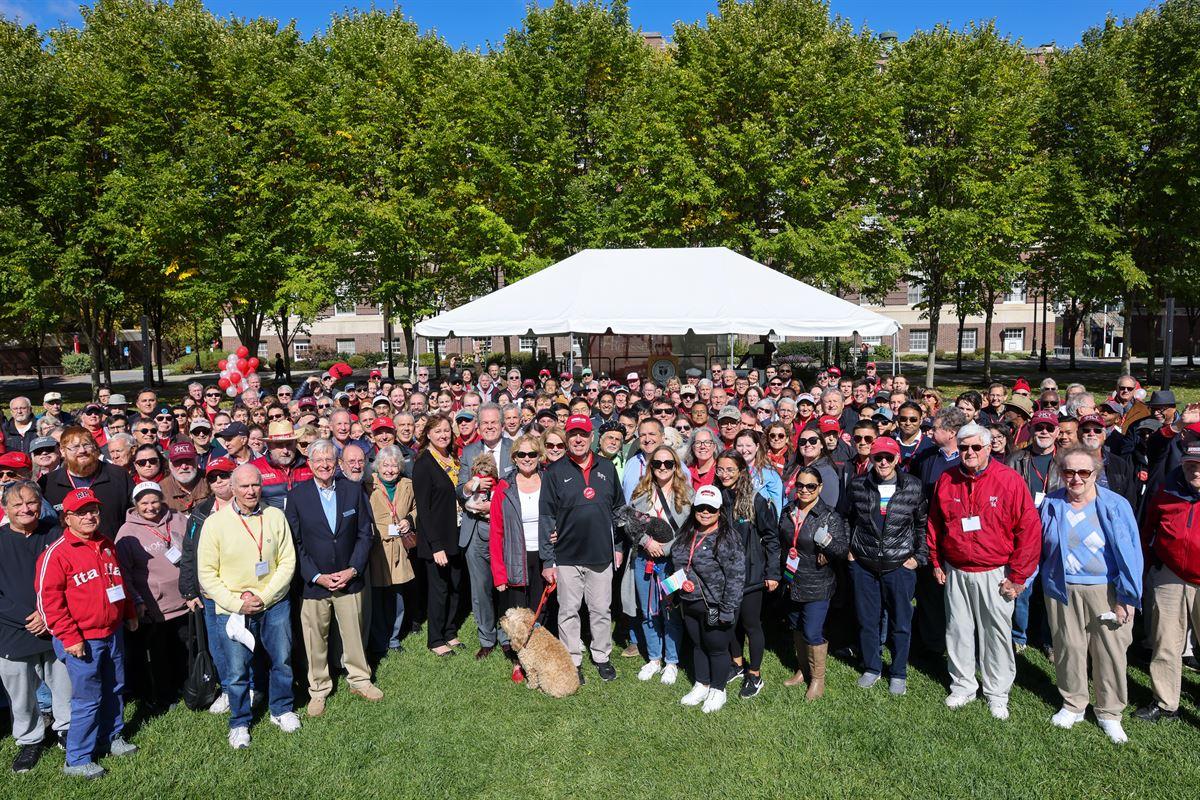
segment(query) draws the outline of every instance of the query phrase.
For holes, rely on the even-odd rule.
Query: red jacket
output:
[[[43,552],[37,561],[35,583],[39,609],[52,635],[68,648],[86,639],[101,639],[114,634],[124,619],[135,619],[136,611],[129,590],[125,587],[113,543],[105,537],[85,541],[69,531],[65,531],[62,537]],[[108,598],[107,591],[110,586],[121,586],[127,596],[114,604]]]
[[[958,570],[975,572],[1007,567],[1008,579],[1015,583],[1025,583],[1037,570],[1042,544],[1042,524],[1026,483],[1014,470],[992,459],[981,474],[968,476],[960,466],[946,471],[938,480],[929,506],[927,526],[927,539],[930,563],[940,569],[943,560]],[[963,531],[963,519],[978,516],[982,527],[974,531]]]
[[[1159,561],[1187,583],[1200,584],[1200,504],[1200,497],[1188,490],[1176,474],[1169,476],[1163,488],[1154,495],[1147,507],[1141,531],[1143,544],[1150,562]]]

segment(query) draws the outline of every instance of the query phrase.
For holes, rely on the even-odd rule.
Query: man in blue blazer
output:
[[[508,640],[503,631],[498,629],[495,610],[493,581],[490,566],[489,537],[489,518],[466,511],[464,505],[459,538],[459,546],[465,555],[472,591],[472,610],[477,624],[481,646],[476,655],[477,661],[486,658],[494,649],[498,640],[507,649]],[[511,467],[511,441],[502,436],[501,411],[497,404],[489,403],[480,406],[478,415],[480,439],[463,449],[458,485],[456,491],[460,504],[464,504],[469,496],[476,491],[492,491],[490,479],[482,480],[488,485],[480,486],[481,481],[472,476],[471,465],[480,454],[487,453],[496,460],[499,475],[504,476]]]
[[[322,715],[333,684],[329,670],[329,631],[331,618],[336,616],[345,666],[351,693],[372,701],[382,700],[383,694],[372,682],[362,637],[364,608],[364,575],[374,534],[373,517],[361,484],[347,480],[335,480],[338,450],[330,440],[318,440],[310,446],[307,458],[314,479],[298,483],[289,491],[285,511],[296,547],[298,575],[302,578],[301,632],[307,654],[310,701],[306,713],[311,717]]]

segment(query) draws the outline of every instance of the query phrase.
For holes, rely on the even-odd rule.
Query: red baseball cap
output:
[[[395,432],[395,426],[393,420],[389,417],[384,416],[376,418],[371,427],[371,432],[376,432],[382,429],[386,429]]]
[[[32,466],[31,458],[27,453],[19,451],[10,451],[0,455],[0,468],[31,470]]]
[[[1031,385],[1023,378],[1018,378],[1013,385],[1013,391],[1015,392],[1021,390],[1029,392],[1031,391]]]
[[[890,454],[898,458],[900,454],[899,443],[893,438],[889,436],[879,436],[872,444],[869,455],[874,456],[878,454]]]
[[[565,425],[565,432],[569,433],[573,430],[582,430],[590,434],[593,430],[593,425],[591,420],[588,416],[579,414],[569,416]]]
[[[226,472],[231,473],[236,469],[237,465],[234,460],[226,456],[223,456],[210,460],[206,468],[206,475],[210,475],[215,472]]]
[[[842,375],[842,371],[837,366],[831,366],[826,370],[828,374],[840,377]]]
[[[376,369],[372,369],[369,374],[369,378],[381,378],[382,374],[380,370]]]
[[[171,446],[168,457],[170,462],[184,461],[197,458],[197,452],[195,447],[191,441],[180,441]]]
[[[1103,429],[1106,425],[1101,415],[1097,414],[1089,414],[1082,416],[1079,420],[1079,427],[1090,424],[1093,424]]]
[[[93,504],[100,505],[100,501],[95,494],[90,488],[77,488],[67,494],[62,503],[63,511],[76,512],[85,507]]]
[[[544,368],[539,371],[539,377],[551,377],[551,373],[549,369]]]
[[[828,415],[823,415],[818,420],[819,429],[821,434],[834,433],[841,433],[841,427],[839,418]]]
[[[1030,425],[1047,424],[1057,428],[1059,424],[1057,413],[1048,409],[1044,409],[1035,413],[1030,421]]]

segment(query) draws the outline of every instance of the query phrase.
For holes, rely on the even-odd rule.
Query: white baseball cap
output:
[[[720,491],[715,486],[707,485],[699,488],[695,494],[692,503],[693,508],[704,506],[714,509],[720,509],[722,505],[722,496]]]

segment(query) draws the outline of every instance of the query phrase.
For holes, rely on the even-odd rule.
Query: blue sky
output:
[[[1064,47],[1077,43],[1084,30],[1103,21],[1108,12],[1123,18],[1146,8],[1153,0],[832,0],[832,12],[850,20],[855,26],[868,25],[873,31],[894,30],[904,39],[916,29],[930,27],[942,21],[958,28],[972,20],[996,19],[999,29],[1032,45],[1053,41]],[[399,5],[423,30],[434,28],[452,45],[474,47],[499,42],[510,28],[520,25],[527,0],[408,0]],[[350,6],[367,7],[369,0],[357,4],[348,0],[207,0],[209,8],[220,15],[263,16],[286,20],[294,18],[306,34],[321,30],[331,14]],[[628,0],[633,24],[647,31],[670,33],[676,21],[694,22],[716,9],[717,0]],[[0,0],[0,14],[45,28],[60,23],[79,24],[78,4],[65,0]]]

